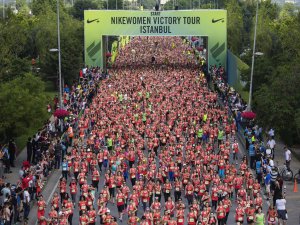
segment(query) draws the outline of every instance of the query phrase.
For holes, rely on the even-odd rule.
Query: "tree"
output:
[[[68,83],[72,82],[73,80],[77,78],[79,69],[83,66],[83,23],[73,18],[68,14],[62,10],[60,19],[61,41],[62,72],[64,80]],[[57,48],[57,31],[56,13],[50,10],[43,14],[44,15],[39,15],[39,19],[35,26],[34,33],[35,37],[34,37],[37,50],[37,54],[39,55],[39,65],[41,69],[41,74],[45,80],[51,80],[57,85],[58,59],[58,54],[54,52],[50,52],[49,49],[53,48]]]
[[[7,82],[0,85],[1,90],[0,95],[0,105],[1,103],[0,117],[2,118],[0,124],[0,133],[2,141],[6,141],[10,138],[19,136],[28,129],[36,124],[42,124],[47,117],[47,113],[45,103],[46,102],[44,92],[44,82],[39,78],[28,73],[23,76],[20,76],[13,80]]]
[[[31,7],[33,15],[39,16],[37,15],[42,15],[50,10],[54,12],[56,12],[57,4],[57,0],[33,0],[31,4]],[[60,1],[60,7],[63,8],[63,3],[64,2]]]
[[[77,0],[74,5],[71,9],[71,11],[70,11],[74,18],[75,18],[79,20],[83,20],[84,18],[84,10],[93,9],[99,9],[99,5],[95,2],[91,0]]]
[[[274,71],[274,75],[271,80],[270,78],[268,83],[263,84],[260,89],[255,92],[254,97],[254,110],[258,113],[258,117],[260,121],[265,127],[269,127],[272,125],[278,132],[283,140],[288,144],[292,144],[296,140],[298,125],[297,127],[298,116],[297,111],[300,107],[300,88],[299,90],[300,82],[299,78],[300,74],[300,67],[297,63],[300,58],[296,58],[291,64],[277,67],[276,71]]]
[[[228,16],[227,15],[228,20],[227,25],[227,33],[228,47],[233,53],[238,55],[240,54],[243,47],[242,40],[242,35],[244,31],[243,18],[242,9],[238,1],[233,0],[229,0],[226,5],[227,12]]]
[[[123,0],[106,0],[108,1],[104,1],[103,6],[104,9],[119,9],[117,10],[123,9]],[[108,2],[108,6],[107,4]]]
[[[20,75],[30,71],[30,54],[33,47],[31,40],[31,30],[36,19],[31,17],[27,14],[18,13],[17,15],[11,14],[7,20],[5,24],[0,23],[0,82],[11,80]]]

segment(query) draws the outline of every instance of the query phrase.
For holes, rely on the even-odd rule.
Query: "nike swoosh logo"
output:
[[[222,19],[212,19],[212,23],[214,23],[218,22],[222,20],[222,22],[224,22],[224,18],[220,18]]]
[[[99,22],[99,18],[91,20],[89,20],[88,18],[87,23],[91,23],[95,21]]]

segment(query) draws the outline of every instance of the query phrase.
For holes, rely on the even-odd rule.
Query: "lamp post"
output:
[[[60,109],[63,109],[62,98],[62,81],[61,64],[61,55],[60,38],[60,21],[59,4],[59,0],[57,0],[57,26],[58,44],[58,48],[53,48],[48,51],[53,52],[58,52],[58,56],[59,76],[59,103]],[[60,127],[62,133],[63,131],[63,125],[61,121],[61,125]]]
[[[5,18],[5,0],[2,1],[3,9],[2,8],[3,12],[1,13],[3,13],[2,17],[3,15],[3,21]]]
[[[255,25],[254,32],[254,40],[253,44],[252,61],[251,70],[250,81],[249,98],[248,105],[246,111],[251,111],[252,107],[251,106],[252,100],[252,96],[253,80],[254,66],[255,56],[260,56],[264,54],[261,52],[256,52],[256,35],[257,31],[258,15],[259,1],[257,0],[256,11]]]

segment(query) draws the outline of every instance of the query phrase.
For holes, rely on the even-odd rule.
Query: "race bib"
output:
[[[166,188],[166,193],[170,193],[171,192],[167,189]]]
[[[250,184],[249,189],[252,189],[254,187],[251,185]]]
[[[249,216],[249,220],[253,220],[254,219],[253,216]]]
[[[123,202],[123,199],[119,198],[118,201],[119,203]]]
[[[190,218],[189,221],[190,222],[195,222],[195,219],[194,218]]]
[[[180,191],[180,188],[178,187],[175,188],[176,191]]]
[[[183,223],[183,219],[178,219],[179,224],[180,223]]]
[[[205,183],[205,185],[208,185],[209,183],[210,182],[206,180]]]
[[[243,217],[238,217],[238,221],[241,222],[243,221]]]
[[[40,210],[40,211],[44,209],[41,205],[38,209]]]
[[[190,195],[192,194],[192,191],[190,191],[186,192]]]
[[[274,222],[275,220],[275,218],[270,217],[270,222]]]

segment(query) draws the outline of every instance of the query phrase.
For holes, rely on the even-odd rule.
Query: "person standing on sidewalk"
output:
[[[271,139],[268,140],[267,144],[271,150],[271,156],[273,160],[274,158],[275,152],[274,154],[276,143],[273,135],[271,138]]]
[[[291,152],[290,149],[286,146],[284,148],[285,152],[285,156],[286,166],[289,171],[290,169],[291,156]]]
[[[3,155],[2,159],[5,167],[4,173],[11,173],[10,168],[10,156],[9,151],[7,146],[6,144],[3,148]]]
[[[29,137],[27,143],[26,150],[27,148],[27,161],[30,162],[31,162],[32,155],[33,149],[31,138],[32,137]]]
[[[55,169],[59,169],[60,167],[61,161],[62,151],[62,147],[59,141],[60,140],[58,140],[55,146],[55,153],[54,151],[55,157]]]
[[[10,166],[13,167],[15,167],[14,163],[15,159],[16,151],[16,145],[14,141],[14,139],[11,139],[9,142],[8,147],[10,158],[9,157],[10,162]]]
[[[28,221],[28,218],[30,210],[30,195],[28,191],[28,188],[25,188],[23,194],[23,199],[24,215],[24,220],[27,221]]]
[[[250,162],[250,167],[251,169],[255,169],[255,151],[256,153],[255,148],[255,144],[253,141],[249,146],[249,150],[248,148],[249,152]]]

